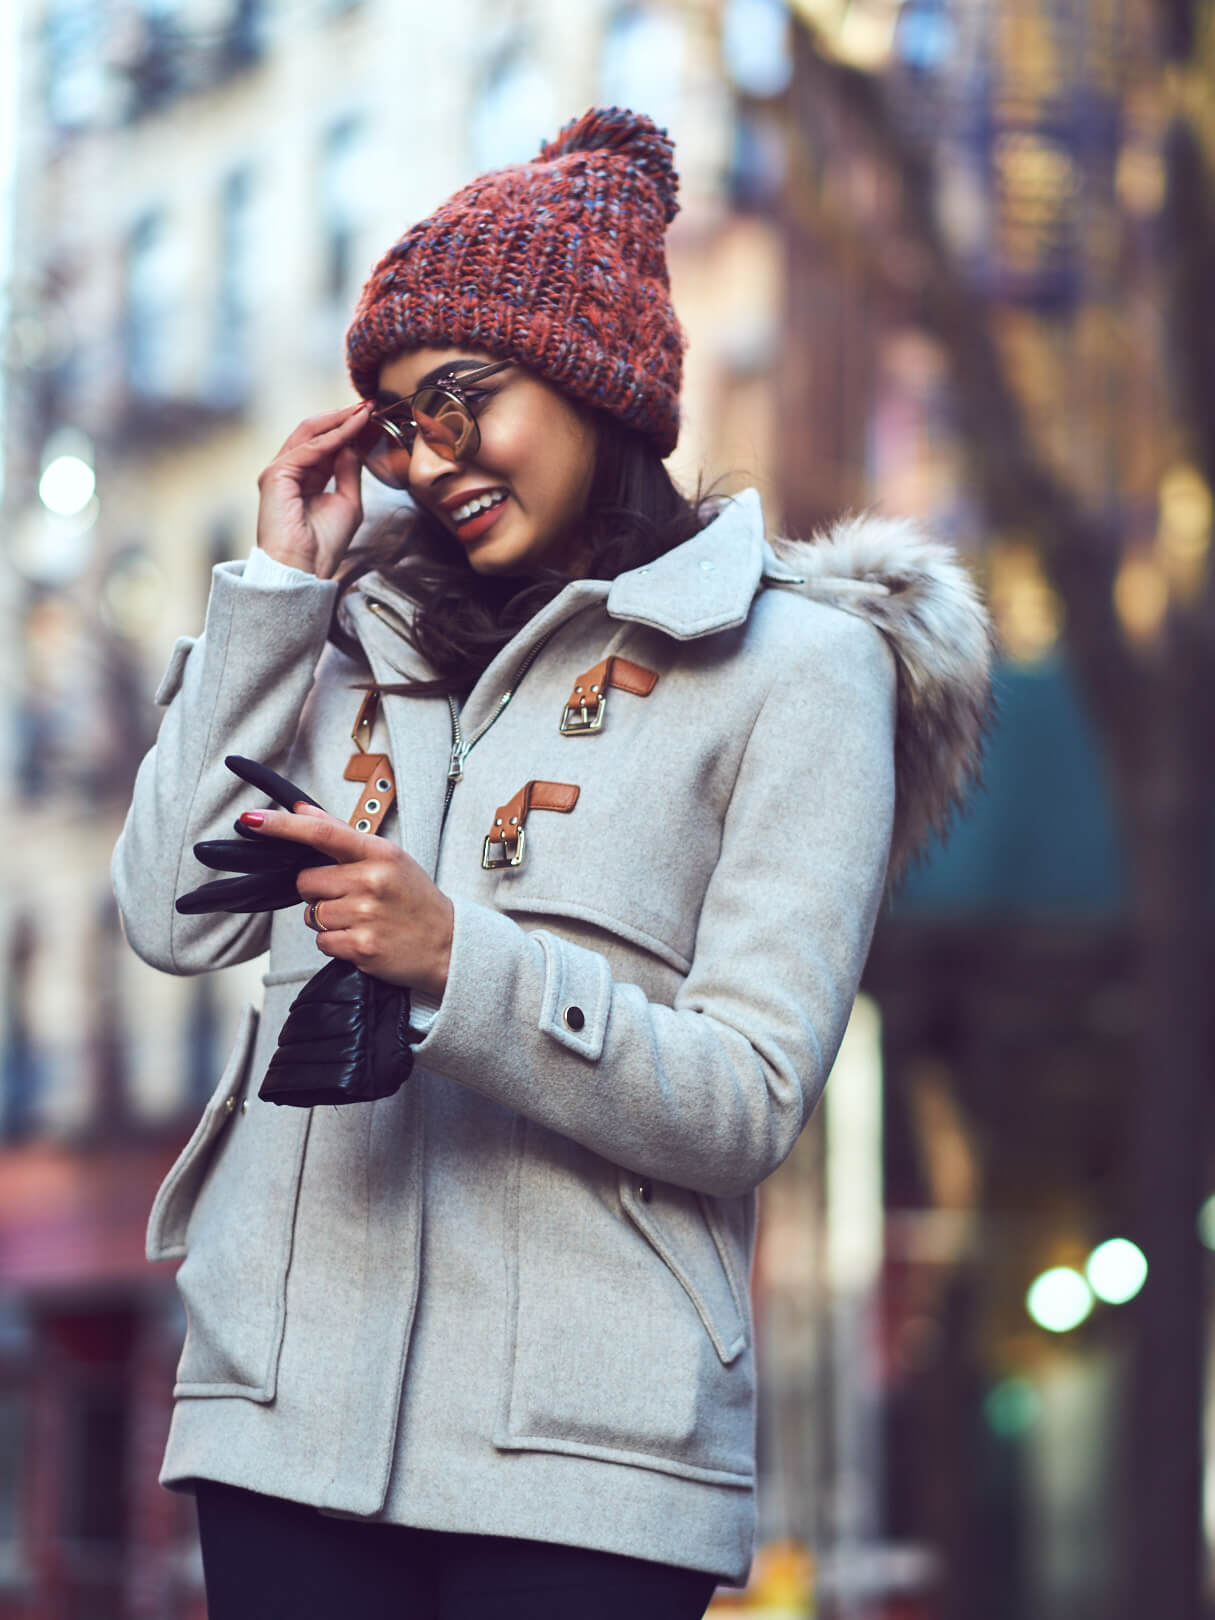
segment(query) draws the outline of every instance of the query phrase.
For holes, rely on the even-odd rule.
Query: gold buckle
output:
[[[508,842],[505,838],[499,841],[493,840],[490,835],[486,836],[483,847],[482,864],[483,869],[490,870],[518,867],[523,862],[525,851],[525,828],[520,826],[517,833],[514,855],[511,854]],[[491,845],[499,845],[504,853],[501,859],[491,859]]]
[[[585,703],[577,708],[567,706],[563,711],[559,729],[562,735],[574,735],[594,733],[600,730],[603,725],[606,706],[606,692],[602,691],[598,694],[598,702],[595,714],[591,716]],[[571,722],[571,716],[579,717]]]

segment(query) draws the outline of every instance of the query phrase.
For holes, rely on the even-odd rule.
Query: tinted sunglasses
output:
[[[425,385],[411,395],[372,413],[353,443],[367,471],[387,486],[401,491],[408,488],[410,459],[416,435],[420,433],[428,447],[443,460],[458,462],[475,456],[480,447],[480,432],[475,413],[481,401],[472,385],[515,363],[505,359]]]

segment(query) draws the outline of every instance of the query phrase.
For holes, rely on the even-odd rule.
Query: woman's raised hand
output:
[[[259,477],[260,504],[257,525],[257,545],[273,559],[324,578],[332,577],[362,520],[361,464],[352,442],[367,420],[371,402],[361,401],[354,405],[306,419],[295,429]],[[336,487],[327,491],[331,479]]]
[[[442,995],[446,982],[451,951],[454,910],[451,901],[431,880],[419,864],[390,839],[358,831],[314,805],[300,802],[292,813],[270,809],[245,813],[239,819],[256,833],[310,847],[325,863],[298,870],[294,881],[301,901],[319,903],[321,931],[315,939],[320,952],[343,960],[384,981]]]

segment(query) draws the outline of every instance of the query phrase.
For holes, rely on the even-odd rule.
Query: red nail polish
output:
[[[240,819],[243,824],[252,827],[260,827],[264,822],[265,817],[263,812],[259,811],[248,811],[242,813]]]

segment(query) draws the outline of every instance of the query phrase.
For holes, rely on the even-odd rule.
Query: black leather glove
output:
[[[303,868],[335,863],[330,858],[306,846],[259,834],[236,821],[237,839],[206,840],[193,845],[197,860],[212,870],[236,872],[239,876],[211,881],[175,900],[178,914],[195,915],[218,911],[255,913],[280,909],[300,902],[295,879]],[[264,765],[240,756],[226,756],[225,766],[288,812],[301,800],[321,808],[307,793]]]
[[[347,962],[333,958],[307,982],[291,1004],[259,1093],[261,1099],[283,1105],[310,1106],[370,1101],[394,1094],[409,1076],[414,1062],[409,1039],[410,996],[408,989],[376,979]],[[233,877],[211,881],[176,899],[176,911],[187,916],[219,911],[258,913],[302,903],[295,882],[303,868],[335,863],[309,846],[260,834],[236,821],[236,839],[206,840],[193,846],[197,858],[210,869],[238,873]],[[289,812],[301,800],[316,806],[317,801],[265,765],[239,756],[227,756],[224,763],[232,772]]]

